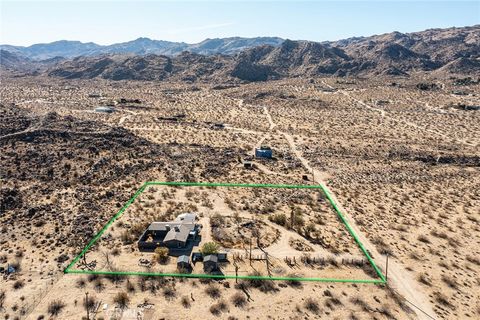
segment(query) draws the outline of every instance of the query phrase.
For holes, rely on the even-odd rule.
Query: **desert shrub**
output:
[[[174,298],[176,296],[176,292],[174,288],[171,286],[165,286],[163,289],[163,294],[165,298],[169,300]]]
[[[65,306],[64,302],[60,300],[55,300],[51,302],[50,302],[47,309],[49,314],[52,316],[57,316],[62,310]]]
[[[135,292],[135,287],[133,283],[129,280],[127,280],[126,284],[126,288],[128,292],[132,293]]]
[[[302,287],[302,283],[299,280],[289,279],[285,281],[287,285],[288,285],[295,288],[300,288]],[[298,274],[292,273],[287,275],[288,278],[298,278],[299,276]]]
[[[305,301],[304,306],[306,309],[315,314],[318,314],[320,310],[319,306],[317,301],[311,298],[307,298]]]
[[[447,296],[446,296],[442,293],[438,291],[437,291],[435,292],[434,293],[435,301],[440,304],[454,310],[455,308],[449,300]]]
[[[423,273],[418,276],[418,281],[428,286],[431,286],[432,282],[431,284],[431,279],[429,277],[426,273]]]
[[[182,306],[185,308],[189,308],[191,306],[190,299],[186,296],[182,296],[181,301]]]
[[[24,280],[18,280],[13,283],[13,288],[16,290],[20,289],[24,287]]]
[[[83,299],[83,305],[86,310],[94,310],[95,307],[97,303],[97,299],[93,296],[89,296]]]
[[[93,282],[99,279],[99,275],[97,274],[89,274],[87,278],[88,282]]]
[[[117,284],[125,280],[126,279],[126,275],[125,275],[114,273],[110,274],[108,274],[104,275],[104,278],[110,281],[115,284]],[[115,268],[110,268],[110,271],[115,272],[119,271]]]
[[[168,260],[169,249],[165,247],[159,247],[155,249],[155,260],[159,262],[160,263],[166,263]]]
[[[97,279],[94,284],[94,287],[97,292],[100,292],[104,290],[105,288],[105,286],[103,282],[99,279]]]
[[[138,222],[140,223],[133,224],[129,230],[128,230],[133,237],[138,239],[147,228],[149,224],[148,222]]]
[[[210,309],[209,309],[211,313],[217,316],[221,314],[220,313],[228,310],[228,306],[225,301],[221,300],[220,301],[212,305],[211,305]]]
[[[221,295],[221,293],[219,287],[213,284],[209,284],[205,290],[205,291],[209,296],[215,299],[220,297]]]
[[[417,239],[421,242],[426,243],[430,243],[430,240],[424,235],[419,235]]]
[[[387,319],[395,319],[395,318],[391,311],[389,306],[384,304],[384,305],[381,306],[381,308],[379,308],[379,312],[384,315]]]
[[[243,307],[245,304],[246,306],[247,301],[244,294],[240,293],[241,292],[236,292],[231,298],[231,300],[234,306],[237,307]]]
[[[301,213],[301,211],[296,211],[295,215],[293,217],[293,226],[294,228],[299,229],[305,225],[305,221]]]
[[[442,275],[441,280],[445,283],[451,288],[456,289],[458,288],[458,284],[456,280],[451,277],[446,275]]]
[[[120,239],[124,245],[132,244],[135,240],[135,238],[130,230],[126,230],[122,232],[120,236]]]
[[[270,215],[268,219],[270,220],[270,221],[282,226],[286,226],[287,222],[287,218],[285,214],[277,214],[273,215]]]
[[[86,282],[84,278],[83,277],[76,280],[76,287],[79,288],[84,288],[86,286]]]
[[[215,213],[210,219],[210,223],[211,227],[219,227],[225,224],[225,217],[224,217],[220,214],[219,213]]]
[[[138,280],[138,288],[141,290],[139,291],[145,292],[147,289],[147,278],[145,277],[139,277]]]
[[[350,299],[350,301],[355,305],[357,305],[361,307],[363,311],[367,312],[368,311],[370,310],[370,307],[367,302],[362,299],[361,297],[357,296]]]
[[[219,245],[217,243],[213,242],[207,242],[202,246],[201,250],[200,250],[203,255],[207,255],[214,254],[218,253],[219,249]]]
[[[439,86],[437,84],[433,83],[426,83],[423,82],[416,84],[416,88],[423,91],[435,90],[439,89]]]
[[[472,263],[480,266],[480,259],[479,257],[467,255],[466,257],[467,261],[468,261]]]
[[[259,279],[252,278],[245,280],[248,282],[248,286],[259,290],[264,293],[277,291],[278,289],[273,281],[264,279]],[[254,277],[260,277],[263,275],[262,274],[256,271],[248,275]]]
[[[114,302],[121,308],[125,308],[127,307],[130,300],[130,299],[127,293],[125,292],[120,292],[116,294],[114,298]]]

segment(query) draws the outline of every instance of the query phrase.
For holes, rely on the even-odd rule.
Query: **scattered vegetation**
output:
[[[48,309],[47,307],[48,313],[52,316],[57,316],[63,309],[66,306],[64,302],[60,300],[54,300],[48,304]]]
[[[169,249],[165,247],[159,247],[155,249],[155,260],[158,262],[163,264],[167,262],[169,257],[168,255],[169,253]]]
[[[205,255],[215,254],[219,252],[219,246],[217,243],[213,242],[205,242],[200,250],[202,254]]]
[[[205,290],[205,291],[210,297],[216,299],[220,297],[221,295],[221,293],[219,287],[213,284],[209,284]]]
[[[220,312],[225,312],[228,310],[228,306],[226,302],[224,300],[220,300],[220,301],[210,306],[209,311],[214,315],[218,316],[222,313]]]
[[[315,314],[317,314],[320,312],[320,308],[318,302],[312,298],[307,298],[305,301],[304,306],[307,310]]]
[[[246,305],[247,301],[244,294],[239,292],[237,292],[231,297],[231,300],[232,304],[236,307],[242,307]]]
[[[182,306],[185,308],[190,308],[191,305],[190,300],[188,296],[182,296],[181,301]]]
[[[127,293],[125,292],[120,292],[116,294],[114,298],[114,303],[116,303],[118,307],[122,308],[122,309],[127,307],[129,302],[130,302],[130,299]]]

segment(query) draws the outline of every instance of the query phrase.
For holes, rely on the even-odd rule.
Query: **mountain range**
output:
[[[184,51],[206,55],[219,54],[225,54],[230,55],[251,47],[261,45],[266,45],[279,46],[284,40],[277,37],[266,37],[244,38],[238,37],[207,39],[199,43],[193,44],[189,44],[182,42],[174,42],[159,40],[154,40],[142,37],[135,40],[126,42],[109,45],[99,45],[92,42],[84,43],[77,41],[70,41],[64,40],[43,44],[35,44],[27,47],[6,45],[0,45],[0,50],[5,50],[33,60],[43,60],[57,57],[68,58],[72,58],[80,56],[93,56],[105,54],[126,54],[145,55],[150,54],[174,56],[179,54]]]
[[[318,76],[324,75],[345,76],[370,76],[375,75],[406,76],[420,72],[454,74],[480,75],[480,25],[468,27],[441,29],[433,29],[412,33],[395,32],[367,37],[359,37],[327,42],[295,41],[271,37],[208,39],[198,44],[175,43],[142,38],[129,42],[107,46],[99,46],[93,43],[67,42],[60,42],[22,47],[2,46],[0,54],[0,66],[7,71],[39,74],[70,79],[75,78],[101,78],[115,80],[149,80],[210,81],[214,80],[251,81],[262,81],[287,77]]]

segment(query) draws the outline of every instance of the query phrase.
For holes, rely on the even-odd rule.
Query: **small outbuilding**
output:
[[[108,106],[100,106],[95,108],[95,112],[107,113],[111,113],[115,111],[116,110],[112,107]]]
[[[244,168],[247,169],[253,169],[253,163],[250,161],[244,161],[243,164]]]
[[[260,148],[256,148],[255,151],[255,157],[258,158],[264,158],[271,159],[273,156],[273,152],[271,148],[267,146],[261,146]]]
[[[218,257],[215,255],[208,255],[204,257],[203,262],[204,271],[207,273],[210,273],[214,271],[218,270]]]
[[[177,269],[180,270],[189,270],[191,266],[189,256],[185,255],[182,255],[177,258]]]

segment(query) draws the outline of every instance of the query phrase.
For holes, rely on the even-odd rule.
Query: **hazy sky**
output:
[[[258,36],[276,36],[292,39],[302,39],[318,41],[340,39],[355,36],[366,36],[394,31],[409,32],[423,30],[429,28],[473,25],[480,23],[480,1],[301,1],[192,1],[188,2],[172,1],[32,1],[8,1],[0,0],[0,44],[25,45],[48,42],[64,39],[107,44],[132,40],[139,37],[193,43],[209,38],[235,36],[251,37]]]

